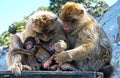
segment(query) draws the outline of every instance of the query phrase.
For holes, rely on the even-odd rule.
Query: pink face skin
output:
[[[64,22],[64,26],[63,27],[65,31],[66,32],[70,32],[71,30],[71,26],[69,22]]]
[[[37,45],[38,44],[40,43],[39,37],[35,37],[35,41]]]
[[[29,41],[25,43],[26,49],[31,49],[33,47],[33,43],[30,41]]]
[[[55,48],[54,49],[54,44],[51,43],[49,44],[50,50],[54,50]]]
[[[43,68],[46,69],[50,69],[50,63],[51,62],[47,61],[43,63]]]

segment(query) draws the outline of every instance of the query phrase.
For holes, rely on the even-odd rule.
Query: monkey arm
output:
[[[52,64],[52,59],[53,61],[56,54],[54,54],[46,61],[49,61],[50,64]]]
[[[8,70],[12,71],[12,73],[14,73],[16,75],[20,75],[22,70],[21,65],[22,67],[21,59],[22,61],[22,56],[19,54],[18,54],[11,56],[11,53],[13,49],[18,49],[23,48],[22,45],[22,43],[20,37],[17,35],[13,35],[13,37],[12,37],[9,49],[9,53],[8,51],[6,58],[6,62]]]
[[[75,47],[77,48],[72,49],[67,51],[69,55],[72,60],[82,60],[90,57],[88,56],[91,55],[94,49],[98,46],[99,38],[98,33],[94,30],[89,31],[89,30],[84,31],[86,32],[78,33],[78,36],[79,34],[78,38],[76,42],[77,43]]]
[[[92,43],[84,43],[86,44],[82,44],[82,45],[71,50],[66,51],[68,54],[71,60],[82,60],[88,58],[89,58],[89,54],[91,54],[93,49],[94,48],[95,48],[94,44]]]
[[[98,36],[96,32],[91,32],[88,34],[84,33],[80,33],[82,34],[81,36],[79,32],[78,34],[80,35],[77,40],[76,43],[78,44],[76,44],[74,49],[71,49],[61,53],[57,54],[55,58],[56,60],[56,62],[65,62],[75,60],[82,60],[86,58],[89,58],[89,56],[93,51],[98,44],[97,45],[98,41]]]
[[[54,60],[54,58],[56,54],[57,53],[54,54],[49,58],[45,61],[43,63],[43,67],[45,63],[49,63],[49,65],[51,65],[53,60]]]
[[[19,54],[23,54],[30,55],[34,55],[34,50],[30,49],[32,50],[20,49],[17,49],[13,50],[13,51],[12,55]]]
[[[89,54],[93,53],[92,52],[92,49],[96,46],[92,44],[94,43],[86,43],[84,44],[83,44],[73,49],[69,50],[66,51],[61,53],[57,54],[55,59],[57,63],[58,61],[58,63],[61,62],[66,62],[74,60],[82,60],[86,58],[89,58]]]

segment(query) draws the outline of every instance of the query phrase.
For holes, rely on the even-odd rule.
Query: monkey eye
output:
[[[49,34],[54,32],[54,29],[47,29],[49,30],[45,33]]]
[[[65,22],[70,22],[72,20],[62,20]]]
[[[77,21],[77,19],[70,18],[72,19],[70,20],[64,20],[65,22],[69,22],[73,23]]]
[[[73,23],[77,21],[76,19],[72,19],[71,22]]]

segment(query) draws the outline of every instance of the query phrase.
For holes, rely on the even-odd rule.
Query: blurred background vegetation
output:
[[[66,2],[71,1],[77,2],[82,4],[87,10],[90,14],[92,14],[95,18],[100,16],[109,9],[109,6],[102,0],[50,0],[50,5],[48,7],[44,6],[42,6],[38,7],[37,11],[42,10],[52,11],[53,12],[57,14],[58,15],[59,15],[61,8]],[[25,17],[24,17],[22,21],[13,22],[11,25],[9,25],[8,31],[3,32],[0,36],[0,46],[7,45],[9,45],[10,41],[11,38],[13,34],[20,32],[22,32],[25,28],[26,22],[29,17],[30,16],[35,12],[33,11],[32,13]]]

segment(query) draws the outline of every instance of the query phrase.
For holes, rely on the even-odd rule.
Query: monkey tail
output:
[[[113,66],[111,65],[105,65],[107,66],[103,66],[99,71],[99,72],[103,72],[104,76],[104,78],[110,78],[110,77],[113,72]]]

